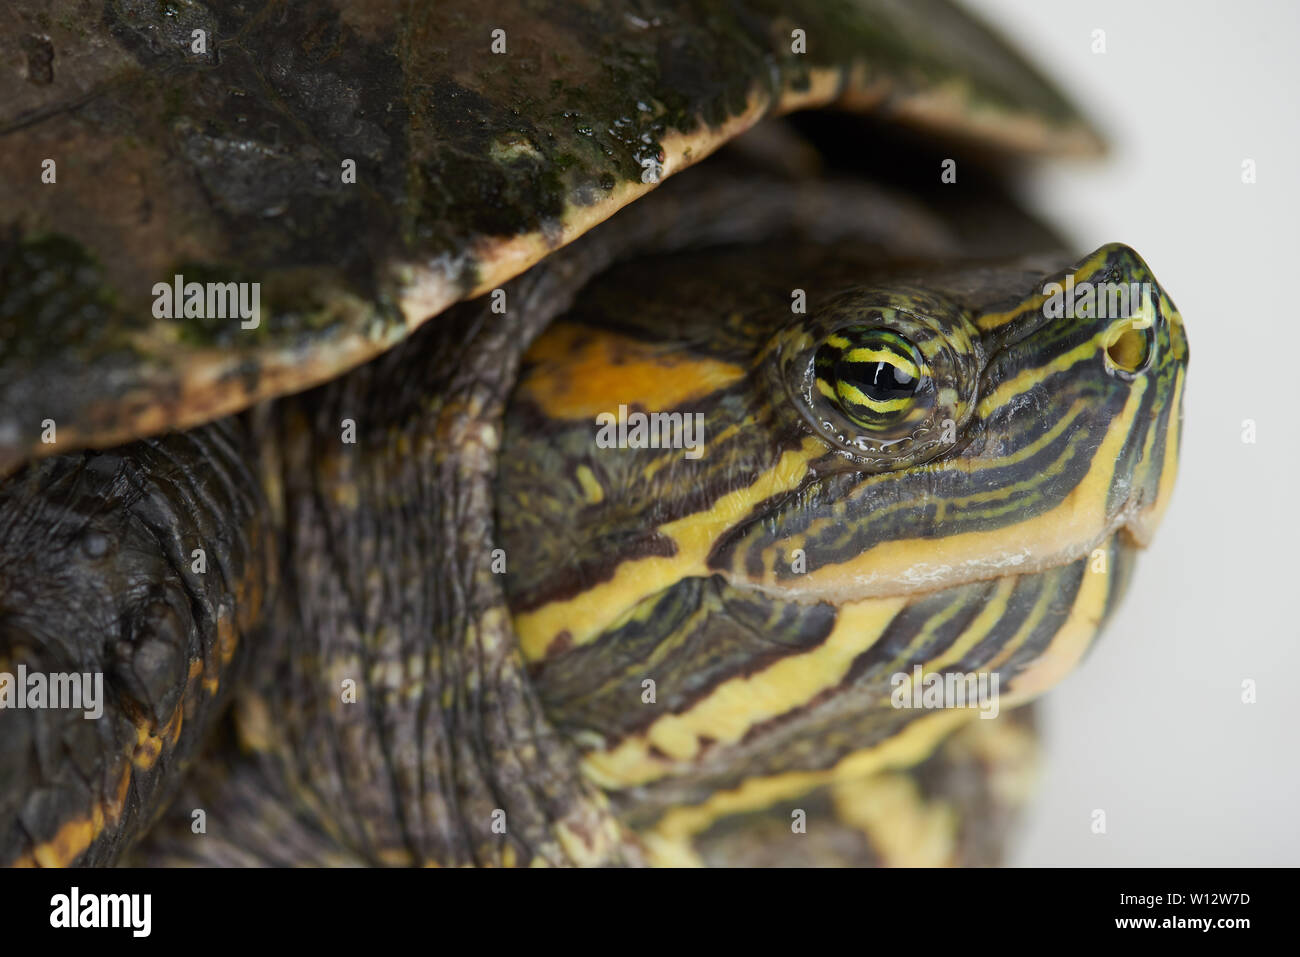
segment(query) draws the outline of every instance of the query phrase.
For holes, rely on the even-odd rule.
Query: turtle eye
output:
[[[854,423],[867,429],[884,429],[894,425],[910,406],[923,378],[927,373],[917,349],[910,341],[892,330],[882,328],[848,327],[831,334],[817,350],[814,366],[816,389]]]
[[[779,385],[814,432],[840,454],[844,466],[864,471],[894,470],[929,461],[954,447],[977,394],[980,352],[968,320],[959,305],[907,288],[882,290],[869,287],[849,290],[829,298],[811,318],[793,321],[781,330],[775,342],[775,361],[768,365]]]

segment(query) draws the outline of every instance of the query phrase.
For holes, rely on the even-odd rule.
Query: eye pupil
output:
[[[853,385],[873,400],[880,401],[902,398],[915,393],[917,380],[906,369],[887,361],[877,361],[865,363],[841,361],[837,366],[837,376],[841,382]]]

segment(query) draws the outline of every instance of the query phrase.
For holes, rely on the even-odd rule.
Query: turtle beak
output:
[[[1188,345],[1181,314],[1142,258],[1127,245],[1108,243],[1041,283],[1042,296],[1032,295],[1011,311],[995,310],[978,317],[992,355],[981,384],[994,456],[1012,436],[1041,434],[1051,423],[1048,410],[1089,409],[1074,419],[1071,435],[1084,426],[1092,430],[1095,455],[1088,480],[1072,493],[1079,503],[1089,499],[1097,505],[1096,521],[1081,525],[1075,554],[1086,554],[1111,535],[1122,533],[1124,541],[1140,547],[1149,544],[1169,502],[1178,466]],[[1023,378],[1023,395],[1002,393]],[[1062,522],[1079,514],[1073,505],[1062,512]],[[1032,486],[1037,475],[1024,479]]]

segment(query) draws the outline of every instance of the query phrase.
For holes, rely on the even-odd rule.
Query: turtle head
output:
[[[1187,345],[1179,314],[1140,258],[1128,247],[1109,244],[1073,265],[1050,259],[915,267],[820,251],[724,252],[622,266],[599,281],[529,351],[507,414],[498,498],[511,612],[548,717],[579,745],[587,774],[613,792],[630,821],[670,860],[721,859],[733,815],[767,813],[787,799],[830,807],[837,787],[926,761],[945,737],[975,713],[971,708],[911,709],[895,700],[897,676],[936,673],[995,676],[1004,708],[1035,696],[1072,670],[1122,595],[1136,548],[1147,541],[1168,500],[1176,464]]]
[[[1188,351],[1180,315],[1139,256],[1127,246],[1112,243],[1068,268],[1048,273],[1026,264],[964,268],[886,285],[850,288],[775,336],[765,366],[771,392],[795,410],[830,453],[814,455],[793,494],[755,510],[723,531],[709,557],[710,570],[784,598],[835,602],[918,592],[1061,566],[1093,553],[1119,531],[1133,544],[1146,545],[1168,501],[1177,462],[1181,400]]]
[[[532,658],[588,640],[638,602],[687,576],[718,576],[730,585],[786,600],[834,603],[916,593],[1057,567],[1089,555],[1119,532],[1131,544],[1146,545],[1169,499],[1177,462],[1187,347],[1181,317],[1142,259],[1128,246],[1110,243],[1068,267],[1048,259],[928,268],[821,265],[834,278],[804,310],[810,292],[792,287],[807,264],[789,263],[755,284],[750,262],[746,292],[719,293],[729,276],[676,275],[680,261],[658,267],[650,288],[637,270],[624,270],[598,286],[529,351],[508,420],[499,509],[508,552],[541,556],[512,566],[508,580],[524,650]],[[721,255],[721,271],[738,264]]]

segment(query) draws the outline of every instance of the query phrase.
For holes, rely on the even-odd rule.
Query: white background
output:
[[[1182,464],[1171,508],[1152,546],[1140,558],[1128,599],[1083,666],[1045,698],[1043,786],[1010,863],[1029,865],[1300,865],[1300,402],[1300,319],[1296,292],[1300,277],[1300,119],[1300,2],[1173,0],[967,0],[967,7],[1001,29],[1093,117],[1113,145],[1109,160],[1095,167],[1054,164],[1025,184],[1026,196],[1086,252],[1110,240],[1137,248],[1180,309],[1191,345]],[[1257,682],[1258,704],[1242,704],[1242,680]],[[1257,183],[1242,184],[1242,160],[1256,161]],[[1106,811],[1106,834],[1091,832],[1093,810]],[[1242,443],[1244,419],[1257,423],[1257,443]],[[1091,52],[1095,29],[1105,30],[1106,53]]]

